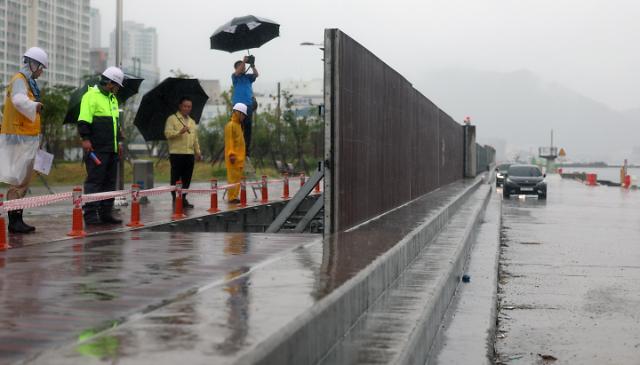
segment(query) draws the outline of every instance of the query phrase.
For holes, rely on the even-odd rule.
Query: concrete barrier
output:
[[[320,361],[350,329],[354,324],[403,273],[410,263],[417,257],[421,250],[439,234],[453,216],[484,181],[480,176],[427,218],[409,234],[352,278],[332,292],[303,314],[293,320],[276,333],[258,345],[250,352],[238,360],[237,364],[310,364]],[[436,300],[442,303],[436,306],[443,314],[453,294],[453,282],[450,277],[446,282],[446,294]],[[460,255],[451,258],[457,271],[464,261],[467,252],[460,251]],[[434,336],[440,321],[434,328],[428,328],[427,332]]]

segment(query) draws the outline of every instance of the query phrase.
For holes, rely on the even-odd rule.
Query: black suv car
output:
[[[505,175],[505,180],[503,186],[503,198],[509,198],[511,194],[538,195],[538,199],[546,199],[547,191],[547,186],[544,180],[547,174],[543,174],[538,166],[532,165],[511,165]]]
[[[504,176],[507,172],[511,164],[505,163],[506,164],[502,164],[498,165],[495,169],[496,173],[496,187],[499,187],[503,185],[505,178]]]

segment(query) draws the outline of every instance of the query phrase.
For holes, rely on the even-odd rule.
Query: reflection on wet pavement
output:
[[[499,314],[499,333],[496,345],[498,360],[508,363],[511,358],[520,363],[543,363],[542,354],[557,358],[556,364],[637,364],[640,357],[640,273],[638,238],[640,234],[640,193],[613,187],[590,187],[571,180],[562,180],[553,174],[549,179],[549,193],[547,202],[534,199],[512,199],[503,201],[503,216],[500,283],[502,309]]]
[[[314,235],[283,235],[220,233],[178,233],[135,231],[88,238],[84,244],[72,241],[25,247],[0,254],[0,289],[3,293],[0,303],[0,345],[1,363],[28,358],[30,362],[46,364],[135,363],[166,364],[203,362],[222,364],[235,362],[355,275],[396,244],[414,229],[435,215],[474,182],[462,181],[434,192],[353,231],[322,239]]]
[[[196,363],[204,362],[217,364],[242,363],[242,359],[260,343],[276,333],[288,323],[311,308],[320,300],[350,279],[422,223],[434,215],[455,196],[463,191],[472,182],[460,182],[424,197],[407,206],[351,232],[340,234],[285,253],[276,254],[277,258],[268,263],[251,266],[242,265],[241,261],[224,272],[226,281],[199,289],[196,295],[187,296],[146,314],[134,318],[121,326],[85,342],[89,344],[101,341],[103,337],[112,337],[119,345],[116,352],[104,358],[86,357],[75,348],[68,346],[59,351],[48,352],[33,362],[52,364],[80,364],[108,362],[153,364]],[[247,240],[245,235],[225,234],[224,248],[228,261],[235,256],[247,258],[254,254],[255,239]]]
[[[141,232],[128,232],[86,239],[86,244],[64,242],[32,246],[0,253],[0,325],[0,363],[22,359],[53,346],[90,338],[96,333],[113,327],[123,321],[152,310],[185,295],[196,292],[204,285],[227,282],[230,294],[229,307],[235,317],[231,322],[241,319],[247,303],[248,278],[242,275],[253,267],[301,244],[316,240],[317,236],[307,235],[222,234]],[[115,338],[107,341],[102,336],[93,343],[81,344],[77,349],[79,354],[93,354],[102,353],[101,357],[115,355],[114,345],[121,342]],[[180,323],[195,318],[188,307],[182,307],[176,320]],[[158,339],[172,339],[175,333],[157,333]],[[234,336],[241,338],[240,332]]]

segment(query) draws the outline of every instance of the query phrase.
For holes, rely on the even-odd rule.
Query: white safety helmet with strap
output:
[[[241,103],[237,103],[233,106],[233,110],[236,111],[238,111],[245,115],[246,117],[247,113],[247,107],[245,104]]]
[[[27,50],[24,55],[25,58],[33,60],[41,64],[45,68],[49,67],[48,66],[48,56],[46,52],[42,49],[38,47],[32,47]]]
[[[123,71],[120,68],[112,66],[113,67],[109,67],[102,73],[102,77],[103,76],[122,87],[123,87],[124,75]]]

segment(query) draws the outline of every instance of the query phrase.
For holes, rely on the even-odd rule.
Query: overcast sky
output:
[[[523,69],[531,70],[547,81],[559,83],[620,110],[640,107],[640,2],[632,0],[474,0],[399,0],[389,1],[305,0],[236,1],[200,0],[163,1],[151,0],[124,0],[124,19],[136,21],[156,28],[159,36],[159,57],[162,76],[168,76],[170,69],[178,68],[197,77],[220,79],[224,85],[228,84],[233,61],[241,57],[241,53],[230,54],[209,49],[209,37],[218,26],[237,16],[250,14],[271,18],[281,24],[281,37],[253,51],[264,82],[286,79],[308,79],[322,76],[321,52],[313,47],[300,47],[302,41],[322,42],[324,28],[338,27],[364,45],[411,81],[419,78],[424,70],[460,68],[508,72]],[[103,41],[105,46],[115,23],[115,0],[91,0],[91,5],[100,9],[102,17]]]

